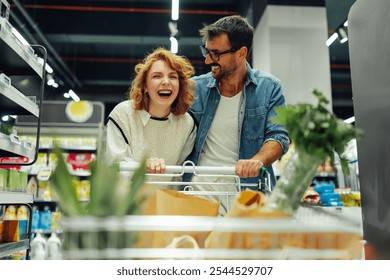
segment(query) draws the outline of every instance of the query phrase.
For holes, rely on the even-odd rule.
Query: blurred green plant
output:
[[[318,103],[314,105],[306,103],[277,108],[276,111],[278,115],[272,119],[275,122],[281,124],[287,129],[290,138],[295,145],[295,151],[289,160],[267,202],[264,208],[267,211],[277,211],[286,214],[291,215],[300,205],[301,200],[304,193],[311,183],[319,165],[329,158],[334,162],[335,153],[339,156],[343,174],[349,174],[348,162],[343,153],[349,141],[353,139],[359,140],[363,135],[362,131],[339,119],[325,107],[329,102],[320,91],[314,89],[312,93],[318,98]]]
[[[146,197],[141,194],[140,190],[144,185],[146,178],[146,161],[143,161],[140,166],[134,173],[131,178],[126,180],[120,177],[118,164],[109,165],[99,157],[94,161],[90,167],[91,171],[90,182],[90,199],[86,202],[80,201],[77,196],[76,190],[73,186],[72,180],[73,176],[69,172],[62,154],[63,152],[60,148],[56,147],[53,151],[57,157],[57,165],[50,178],[51,185],[58,196],[58,202],[62,213],[66,216],[72,216],[87,215],[99,217],[120,216],[138,214],[142,203]]]
[[[349,174],[348,162],[346,158],[342,155],[348,142],[353,139],[360,140],[364,133],[359,129],[355,128],[351,125],[338,118],[325,107],[329,102],[319,90],[315,89],[311,92],[318,98],[318,103],[315,105],[305,103],[294,105],[289,105],[285,107],[280,107],[276,109],[278,115],[272,119],[275,122],[281,124],[288,130],[289,136],[294,143],[297,150],[306,152],[320,159],[325,160],[329,157],[333,163],[335,152],[339,157],[341,162],[342,170],[345,174]]]

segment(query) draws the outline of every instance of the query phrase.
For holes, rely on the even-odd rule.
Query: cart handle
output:
[[[180,166],[166,166],[166,173],[172,174],[176,173],[180,173],[182,175],[185,173],[193,173],[194,175],[203,174],[210,174],[231,175],[235,175],[235,166],[197,166],[191,161],[186,161]],[[122,162],[119,167],[121,171],[134,171],[139,168],[140,164],[137,162],[125,162],[127,163]]]
[[[181,176],[185,173],[192,173],[195,175],[204,174],[211,175],[215,174],[224,175],[236,175],[235,166],[197,166],[191,161],[186,161],[180,166],[166,166],[166,173],[169,174],[179,173]],[[139,168],[140,164],[137,162],[125,162],[127,163],[122,162],[119,167],[121,171],[128,171],[132,172]],[[260,176],[266,178],[270,175],[269,174],[266,168],[262,167],[260,171]]]

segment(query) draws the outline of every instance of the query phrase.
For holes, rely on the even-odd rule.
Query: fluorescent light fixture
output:
[[[55,88],[58,88],[59,86],[59,84],[55,82],[53,82],[55,83],[51,85]]]
[[[179,0],[172,0],[172,12],[171,19],[174,20],[178,20],[179,18]]]
[[[177,26],[177,22],[170,22],[172,21],[168,22],[168,26],[171,33],[170,36],[174,36],[173,37],[177,36],[179,32]]]
[[[339,35],[335,32],[335,33],[332,34],[326,42],[326,45],[329,46],[337,39]]]
[[[66,92],[62,95],[66,98],[70,98],[70,96],[68,92]]]
[[[343,27],[339,27],[341,28],[338,28],[337,32],[339,36],[340,40],[341,45],[342,44],[346,42],[347,40],[348,42],[348,37],[346,32],[344,28]]]
[[[49,73],[53,73],[53,70],[50,65],[46,63],[45,68],[45,70]]]
[[[178,51],[178,42],[176,38],[174,37],[170,37],[171,47],[171,52],[176,54]]]
[[[345,21],[343,25],[344,27],[348,27],[348,21],[349,20]]]
[[[15,37],[24,45],[28,45],[28,46],[30,45],[24,37],[20,34],[18,30],[13,27],[12,28],[12,35],[13,33]]]
[[[51,86],[54,85],[55,81],[52,77],[51,79],[50,79],[47,81],[47,85]]]
[[[2,121],[6,122],[10,120],[10,117],[13,117],[11,118],[16,119],[17,116],[15,115],[6,115],[2,117]]]
[[[72,90],[69,90],[68,95],[69,93],[69,95],[74,101],[79,102],[80,100],[80,99],[76,93]]]
[[[349,123],[350,124],[354,122],[355,122],[355,116],[351,117],[347,119],[344,120],[345,123]]]
[[[51,67],[48,63],[46,63],[45,68],[46,72],[51,73],[49,74],[53,73],[53,69]],[[44,62],[44,61],[41,57],[37,57],[38,62],[43,66]]]

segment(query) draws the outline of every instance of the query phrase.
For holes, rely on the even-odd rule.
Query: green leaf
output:
[[[143,160],[141,164],[137,170],[136,170],[131,178],[127,193],[122,198],[118,206],[117,210],[116,215],[120,216],[133,213],[135,208],[138,208],[143,198],[138,195],[141,189],[144,185],[146,180],[146,160]]]
[[[75,188],[73,187],[71,174],[70,176],[66,163],[62,155],[62,150],[57,147],[53,149],[53,153],[57,156],[57,166],[53,172],[50,178],[51,185],[57,194],[60,207],[63,214],[68,216],[73,215],[83,215],[87,213],[84,207],[83,207],[78,199]]]
[[[91,169],[91,183],[90,200],[88,212],[90,215],[101,216],[106,216],[113,215],[115,211],[115,205],[112,201],[112,197],[118,185],[119,171],[119,167],[117,164],[109,165],[102,161],[98,159],[92,164]]]
[[[285,126],[289,133],[290,138],[295,144],[297,149],[310,153],[316,156],[320,159],[324,159],[327,157],[333,158],[335,152],[340,157],[349,141],[356,138],[358,141],[363,135],[362,131],[353,127],[352,125],[345,123],[329,111],[326,106],[329,102],[321,92],[314,88],[313,93],[318,99],[317,105],[303,103],[292,106],[280,107],[276,109],[277,115],[272,120]],[[349,172],[344,167],[342,172]]]

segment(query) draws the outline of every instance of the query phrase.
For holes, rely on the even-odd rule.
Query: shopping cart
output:
[[[136,215],[132,216],[100,218],[96,217],[64,217],[62,223],[65,235],[77,241],[74,246],[67,246],[63,252],[66,259],[361,259],[363,245],[361,220],[357,219],[361,214],[360,209],[356,208],[346,214],[343,208],[323,210],[319,208],[300,208],[293,217],[256,219],[245,217],[218,216],[214,217],[199,216],[161,215]],[[200,167],[187,162],[182,166],[167,166],[167,174],[160,176],[148,175],[148,184],[172,185],[172,180],[162,180],[161,177],[166,179],[180,177],[187,172],[191,172],[199,176],[229,178],[236,184],[237,191],[227,192],[223,190],[225,183],[214,185],[221,188],[211,193],[202,191],[188,190],[200,182],[179,182],[175,181],[175,185],[184,187],[183,193],[205,197],[214,196],[233,199],[241,192],[241,185],[239,179],[234,173],[234,168]],[[145,234],[162,233],[168,233],[173,238],[165,247],[156,248],[147,243],[142,248],[136,245],[135,236],[141,233]],[[207,241],[203,244],[196,243],[190,233],[208,234]],[[104,240],[109,240],[110,246],[102,248],[90,244],[99,244],[103,234]],[[128,174],[138,166],[121,166],[121,172]],[[185,246],[178,246],[178,241],[184,238],[188,241]],[[87,245],[82,248],[75,246],[84,239]]]
[[[231,206],[232,200],[240,193],[242,189],[249,188],[260,191],[267,195],[271,193],[270,174],[265,167],[261,167],[259,180],[257,184],[243,183],[240,182],[240,178],[236,175],[234,166],[196,166],[192,161],[186,161],[180,166],[166,166],[166,174],[147,174],[147,183],[162,186],[167,186],[171,187],[175,184],[175,188],[187,194],[218,201],[223,204],[226,212]],[[121,163],[120,168],[123,176],[130,176],[132,172],[139,167],[139,163]],[[185,173],[193,174],[193,180],[186,182],[180,180]]]

